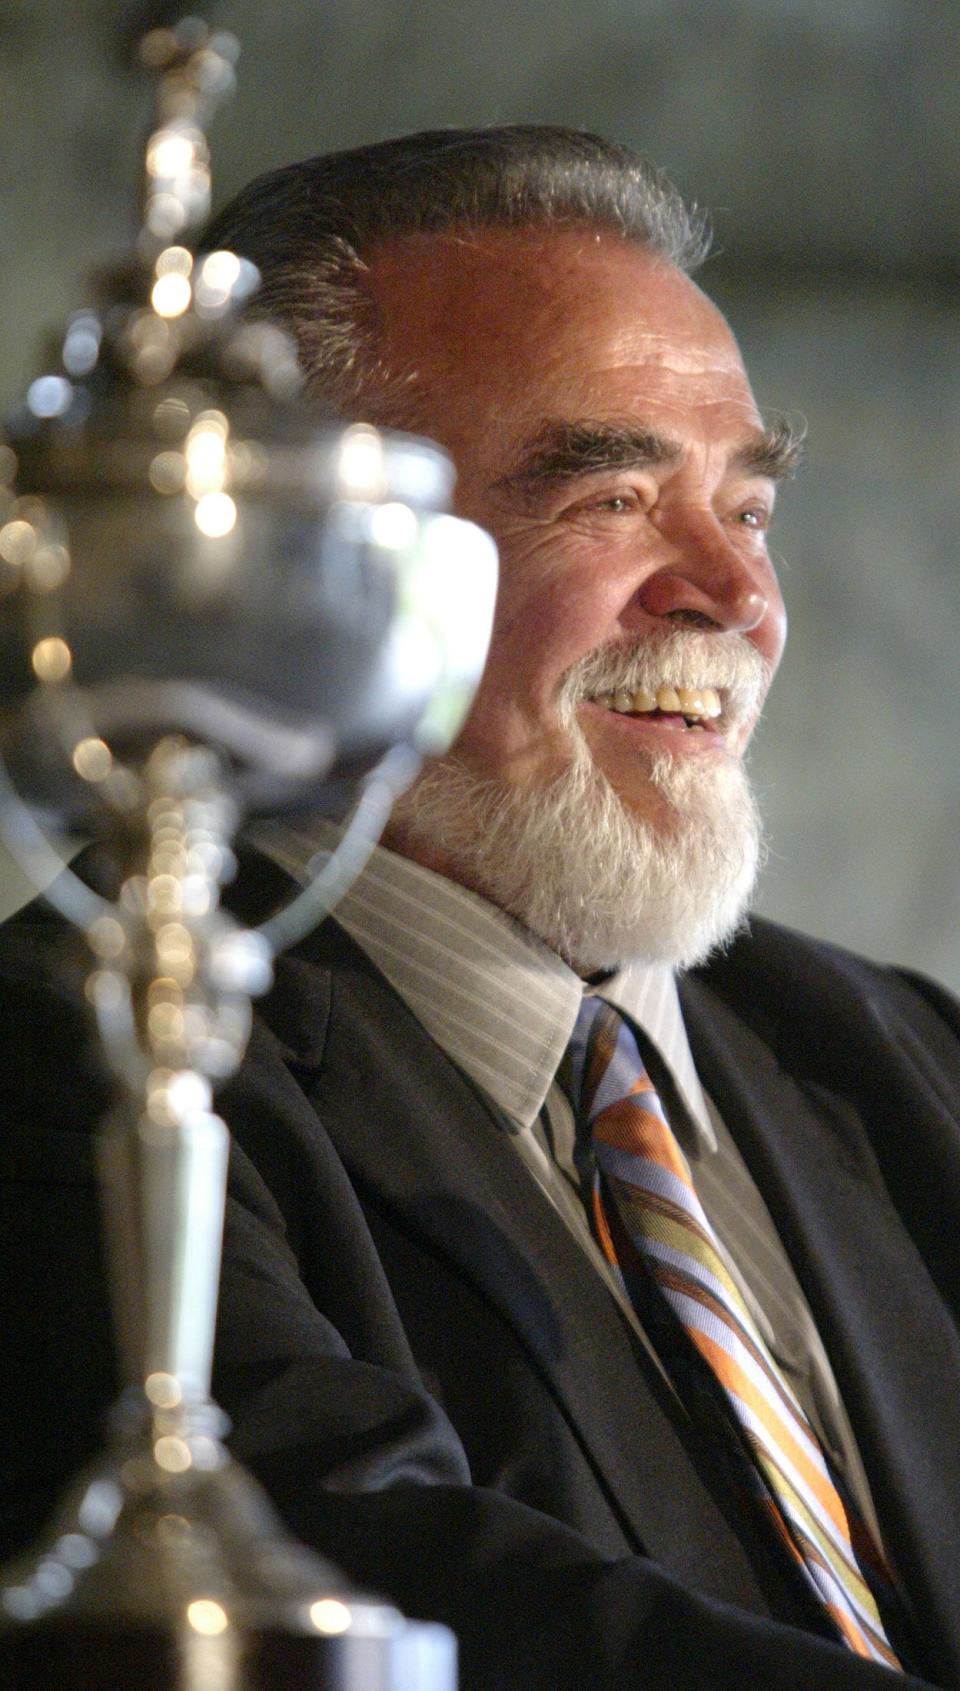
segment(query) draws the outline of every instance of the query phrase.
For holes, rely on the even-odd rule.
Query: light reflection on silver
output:
[[[147,1375],[144,1384],[144,1393],[150,1403],[159,1409],[168,1409],[178,1407],[182,1402],[182,1389],[179,1381],[175,1375],[159,1371]]]
[[[37,548],[39,539],[36,529],[32,523],[22,517],[15,517],[0,528],[0,558],[17,568],[29,562]]]
[[[176,273],[169,273],[158,277],[151,290],[151,304],[155,313],[164,318],[175,318],[181,316],[189,309],[193,296],[192,286],[188,278]]]
[[[27,405],[37,418],[46,419],[62,416],[69,408],[73,397],[73,389],[69,380],[62,376],[53,374],[38,377],[31,383],[27,393]]]
[[[92,1565],[96,1558],[96,1549],[91,1539],[83,1534],[74,1532],[63,1534],[57,1541],[55,1547],[56,1553],[68,1567],[78,1570]]]
[[[69,675],[72,665],[72,654],[68,643],[58,636],[49,636],[37,642],[31,653],[31,664],[37,676],[42,682],[54,683],[63,680]]]
[[[254,291],[260,279],[255,266],[249,261],[229,251],[215,251],[206,255],[198,266],[194,288],[197,311],[201,318],[214,319],[243,304]]]
[[[220,539],[231,533],[237,522],[237,507],[232,497],[224,492],[212,491],[202,495],[198,500],[194,516],[196,524],[201,533],[210,539]]]
[[[211,1600],[198,1600],[187,1608],[178,1691],[234,1691],[240,1669],[240,1642],[224,1609]],[[222,1618],[222,1625],[215,1616],[217,1610]]]
[[[54,593],[65,584],[70,568],[70,558],[66,547],[51,538],[42,542],[27,560],[24,569],[24,579],[34,593]]]
[[[87,943],[95,956],[105,961],[112,961],[120,957],[127,944],[127,932],[123,922],[113,915],[104,915],[96,919],[87,930],[86,935]]]
[[[186,468],[185,483],[187,491],[195,500],[207,493],[223,489],[227,471],[227,442],[231,428],[227,418],[220,410],[206,410],[199,415],[187,435],[184,450]]]
[[[158,402],[152,413],[152,424],[159,438],[176,441],[182,439],[190,425],[191,417],[190,407],[183,398],[171,393]]]
[[[74,769],[83,780],[93,783],[98,783],[106,780],[113,769],[113,756],[108,745],[97,736],[91,736],[78,741],[74,749],[72,759]]]
[[[155,259],[154,270],[158,278],[174,274],[188,279],[193,271],[194,259],[192,252],[187,247],[174,245],[163,249]]]
[[[332,1598],[324,1598],[311,1605],[309,1613],[311,1623],[319,1633],[331,1636],[339,1635],[349,1630],[352,1620],[351,1608],[340,1600]]]
[[[99,319],[93,312],[81,312],[74,315],[68,326],[63,345],[62,356],[65,369],[71,377],[80,378],[89,375],[97,363],[102,335],[102,327]]]
[[[229,1625],[229,1617],[221,1604],[209,1599],[196,1599],[188,1605],[186,1611],[187,1624],[197,1633],[209,1637],[217,1636],[226,1631]]]
[[[357,424],[347,428],[342,435],[337,451],[336,472],[342,497],[371,504],[383,499],[386,487],[386,478],[383,440],[378,431],[367,425]]]

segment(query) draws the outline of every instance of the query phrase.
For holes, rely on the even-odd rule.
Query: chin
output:
[[[476,891],[513,916],[583,974],[640,960],[689,968],[728,941],[743,923],[762,857],[760,821],[746,775],[738,760],[653,757],[645,789],[635,800],[622,797],[594,761],[584,739],[575,735],[570,764],[550,781],[510,787],[478,778],[453,759],[430,767],[401,802],[400,824],[405,850]]]

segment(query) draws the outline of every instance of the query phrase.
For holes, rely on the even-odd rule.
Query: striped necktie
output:
[[[892,1586],[880,1552],[831,1473],[814,1430],[768,1350],[727,1267],[716,1238],[693,1188],[689,1167],[668,1124],[629,1025],[603,999],[584,998],[569,1051],[581,1118],[591,1128],[595,1163],[593,1221],[601,1248],[630,1293],[638,1262],[646,1266],[687,1335],[719,1381],[751,1454],[754,1486],[764,1498],[782,1538],[845,1641],[853,1651],[895,1667],[900,1665],[885,1635],[873,1590]]]

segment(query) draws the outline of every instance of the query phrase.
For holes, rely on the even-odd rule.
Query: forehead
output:
[[[456,453],[475,446],[485,425],[495,426],[502,442],[546,416],[638,416],[649,410],[651,423],[670,423],[674,430],[741,436],[757,429],[758,415],[736,342],[721,313],[693,282],[664,261],[613,234],[572,227],[564,230],[457,231],[406,237],[383,247],[370,261],[369,282],[380,316],[383,348],[388,364],[412,372],[424,405],[424,423]]]

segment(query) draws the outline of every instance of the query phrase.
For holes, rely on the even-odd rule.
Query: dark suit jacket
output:
[[[242,1071],[221,1098],[236,1139],[224,1260],[216,1393],[234,1420],[234,1449],[263,1479],[296,1531],[412,1615],[442,1618],[459,1633],[464,1687],[578,1688],[881,1687],[887,1673],[833,1645],[786,1558],[725,1482],[724,1444],[707,1403],[678,1407],[600,1281],[504,1139],[497,1112],[445,1058],[365,958],[332,921],[280,963]],[[914,1611],[915,1668],[935,1684],[960,1687],[960,1030],[952,1003],[933,989],[760,922],[725,957],[683,983],[683,1004],[696,1060],[772,1211],[822,1332],[860,1443],[887,1543]],[[31,1536],[69,1473],[98,1440],[98,1418],[112,1391],[109,1332],[99,1262],[87,1133],[104,1097],[101,1082],[76,1060],[81,1038],[66,986],[51,988],[41,959],[57,925],[34,909],[0,935],[6,994],[0,1030],[0,1102],[4,1118],[0,1228],[7,1364],[1,1431],[7,1549]]]

